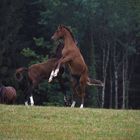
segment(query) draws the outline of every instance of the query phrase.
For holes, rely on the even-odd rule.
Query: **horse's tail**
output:
[[[103,82],[99,80],[93,79],[92,79],[88,77],[87,84],[87,85],[91,86],[92,85],[102,87],[104,86]]]
[[[20,68],[19,68],[16,70],[15,77],[18,81],[21,81],[23,78],[23,73],[28,71],[28,68],[22,67]]]

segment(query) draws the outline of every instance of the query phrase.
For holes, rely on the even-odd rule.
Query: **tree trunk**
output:
[[[105,93],[105,87],[106,81],[106,77],[105,64],[105,49],[103,49],[103,68],[102,66],[103,70],[102,68],[103,72],[103,81],[104,85],[102,89],[102,96],[101,107],[103,108],[104,107],[104,103]]]
[[[110,97],[109,108],[112,108],[113,104],[112,106],[112,100],[113,94],[112,96],[113,92],[113,81],[111,68],[110,66]]]
[[[114,71],[115,79],[115,108],[118,109],[118,74],[117,70]]]
[[[123,60],[123,67],[122,65],[123,69],[122,75],[123,79],[123,92],[122,99],[123,97],[122,104],[122,109],[125,109],[126,107],[126,102],[128,105],[128,96],[127,98],[128,94],[128,86],[129,88],[128,82],[129,78],[128,77],[128,59],[127,54],[126,56]]]
[[[118,65],[116,51],[116,46],[114,46],[113,52],[113,56],[114,70],[114,76],[115,90],[115,107],[117,110],[118,106]]]
[[[107,49],[105,48],[103,48],[103,81],[104,85],[102,89],[102,109],[104,107],[105,101],[105,91],[106,83],[107,69],[109,59],[110,45],[108,41],[107,43]]]
[[[126,60],[123,60],[123,70],[122,74],[123,80],[123,91],[122,100],[123,98],[122,103],[122,109],[125,109],[125,101],[126,93],[125,90],[126,92],[125,87],[126,87],[125,84],[126,80],[124,79],[126,79],[125,72],[125,62],[124,61]]]

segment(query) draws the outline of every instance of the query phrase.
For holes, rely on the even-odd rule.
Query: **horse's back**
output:
[[[41,63],[35,64],[29,67],[29,74],[28,72],[30,79],[32,79],[33,80],[41,76],[44,76],[42,77],[46,76],[46,78],[49,78],[49,76],[51,72],[55,65],[55,64],[58,60],[55,58],[51,58],[53,59],[49,59],[46,61]]]
[[[30,69],[34,69],[35,68],[37,70],[41,69],[45,67],[46,68],[48,68],[55,65],[53,64],[58,60],[55,58],[50,58],[52,59],[48,59],[47,61],[40,63],[31,65],[29,68]]]
[[[42,74],[45,74],[47,79],[48,78],[49,78],[50,75],[52,70],[53,70],[55,66],[57,61],[59,60],[55,58],[51,58],[50,60],[49,58],[46,62],[42,63],[41,67],[42,66],[41,68],[42,72]]]

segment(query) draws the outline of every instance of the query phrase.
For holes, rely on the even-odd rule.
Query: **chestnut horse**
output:
[[[6,86],[1,86],[0,89],[0,103],[13,104],[15,103],[16,97],[16,92],[15,88],[11,87],[12,86],[8,86],[4,87]]]
[[[59,40],[61,37],[64,41],[64,47],[62,50],[62,56],[59,60],[57,66],[52,72],[50,76],[49,81],[50,82],[52,81],[53,77],[57,76],[58,72],[59,72],[60,66],[62,66],[64,64],[68,65],[70,73],[71,73],[72,81],[73,97],[73,101],[71,107],[74,107],[76,103],[75,99],[75,95],[78,94],[81,98],[81,104],[80,108],[83,108],[84,104],[84,100],[85,92],[86,85],[90,85],[103,86],[103,83],[99,80],[97,80],[89,78],[88,73],[88,69],[83,57],[78,47],[77,46],[73,35],[69,28],[63,25],[59,25],[55,33],[54,34],[51,39],[54,40]]]
[[[28,105],[28,99],[30,99],[30,103],[32,107],[34,105],[33,94],[32,96],[34,88],[37,87],[40,82],[46,79],[47,80],[48,80],[50,75],[53,68],[56,67],[57,62],[61,57],[62,56],[61,54],[62,48],[65,46],[61,43],[59,43],[58,47],[57,47],[55,55],[53,55],[57,58],[53,58],[49,59],[45,62],[40,63],[31,65],[31,66],[27,68],[23,67],[17,69],[16,72],[15,76],[18,81],[21,81],[23,78],[23,74],[26,73],[27,73],[28,81],[28,86],[26,91],[25,92],[25,105]],[[64,100],[65,104],[67,104],[66,97],[66,93],[63,83],[62,75],[64,71],[64,69],[65,68],[61,67],[60,71],[57,77],[55,78],[59,81],[60,87],[64,95]]]

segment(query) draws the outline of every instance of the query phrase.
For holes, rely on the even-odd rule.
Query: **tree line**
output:
[[[139,71],[140,51],[139,47],[140,43],[139,39],[140,37],[140,2],[137,0],[101,0],[103,1],[95,0],[73,0],[69,1],[61,0],[27,0],[29,1],[21,0],[0,0],[0,17],[1,15],[0,26],[0,83],[6,85],[11,85],[15,86],[18,92],[18,98],[17,103],[22,103],[24,95],[23,93],[26,86],[26,82],[19,83],[15,80],[14,75],[16,68],[23,66],[27,67],[35,63],[45,61],[55,52],[56,45],[50,41],[51,36],[59,24],[65,24],[71,29],[77,41],[82,54],[88,66],[90,75],[91,77],[102,80],[104,82],[104,86],[102,89],[93,87],[87,87],[86,106],[91,107],[114,108],[140,108],[139,100],[140,98],[139,94],[140,90],[139,86],[140,76]],[[46,82],[40,84],[38,88],[35,92],[35,97],[37,104],[62,105],[63,103],[63,97],[58,83],[50,84]],[[66,77],[66,91],[71,97],[71,87]]]

